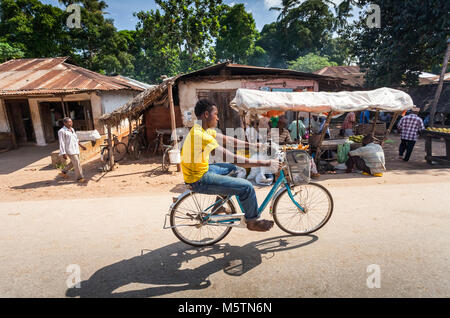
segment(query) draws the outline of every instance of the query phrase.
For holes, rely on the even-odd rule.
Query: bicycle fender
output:
[[[271,203],[269,213],[272,214],[273,214],[273,207],[275,202],[278,197],[279,196],[280,196],[283,191],[286,191],[286,187],[283,185],[276,193],[273,197],[271,201]]]
[[[191,190],[187,190],[184,192],[179,196],[175,202],[170,205],[170,210],[169,208],[170,212],[178,202],[185,197],[191,194],[192,191]]]

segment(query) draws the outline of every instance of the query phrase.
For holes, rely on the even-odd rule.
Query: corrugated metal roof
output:
[[[327,66],[313,73],[318,75],[322,75],[334,77],[344,79],[343,83],[349,85],[358,87],[362,87],[364,84],[364,73],[362,73],[359,66]]]
[[[144,88],[124,79],[117,77],[109,77],[83,68],[67,62],[68,57],[52,58],[18,59],[8,61],[0,65],[0,96],[5,95],[34,95],[49,94],[70,93],[92,91],[98,90],[102,91],[123,90],[143,91]]]

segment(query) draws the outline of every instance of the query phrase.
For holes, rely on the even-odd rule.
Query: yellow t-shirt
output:
[[[210,152],[219,146],[219,145],[216,139],[216,132],[213,128],[206,131],[199,125],[195,124],[187,135],[182,148],[181,155],[181,166],[183,173],[184,181],[187,183],[192,183],[198,181],[208,171],[209,165],[209,158]]]

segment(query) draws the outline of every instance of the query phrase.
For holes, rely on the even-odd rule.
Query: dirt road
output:
[[[382,178],[368,177],[356,174],[323,175],[319,182],[331,191],[335,204],[334,215],[324,228],[310,236],[293,237],[274,227],[269,233],[257,233],[235,228],[226,239],[214,247],[194,249],[178,241],[170,230],[162,230],[165,215],[172,199],[183,191],[182,177],[172,166],[170,174],[160,174],[157,159],[145,159],[137,163],[126,160],[114,173],[102,174],[96,160],[84,165],[88,183],[81,185],[56,178],[57,171],[49,167],[48,153],[52,151],[54,144],[44,148],[26,147],[0,155],[0,297],[261,297],[450,297],[450,218],[450,169],[439,166],[427,166],[424,161],[423,142],[419,140],[410,163],[397,160],[397,139],[385,147],[388,170]],[[270,189],[260,187],[257,191],[259,203]],[[79,275],[82,288],[69,288]],[[437,154],[441,156],[442,147],[436,147]],[[262,216],[270,219],[267,209]]]
[[[214,247],[194,249],[178,241],[170,230],[162,230],[164,216],[171,201],[171,195],[160,195],[55,201],[28,201],[0,203],[0,297],[271,297],[450,297],[450,220],[448,216],[450,180],[437,176],[440,182],[420,184],[330,188],[335,201],[335,210],[331,220],[325,227],[313,235],[302,237],[289,236],[277,228],[267,233],[250,232],[244,229],[234,229],[226,239]],[[75,283],[74,276],[80,272],[81,288],[67,288]],[[257,197],[261,200],[266,191],[259,189]],[[266,210],[262,216],[270,217]],[[371,281],[376,273],[378,280]]]

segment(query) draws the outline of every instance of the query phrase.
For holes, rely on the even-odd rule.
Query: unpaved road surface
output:
[[[432,182],[426,178],[424,182],[417,182],[420,175],[411,176],[410,183],[385,184],[382,177],[365,185],[359,178],[356,186],[327,180],[319,181],[328,187],[334,198],[335,207],[333,216],[325,227],[312,235],[300,237],[290,236],[276,227],[266,233],[250,232],[244,229],[233,229],[228,237],[215,246],[206,248],[192,248],[178,241],[170,230],[163,230],[164,217],[175,193],[157,193],[84,199],[75,197],[64,200],[24,200],[0,203],[0,297],[450,297],[450,180],[447,174],[436,173]],[[259,189],[258,198],[260,203],[268,189]],[[80,288],[70,288],[80,276]],[[267,208],[262,217],[270,218]]]

